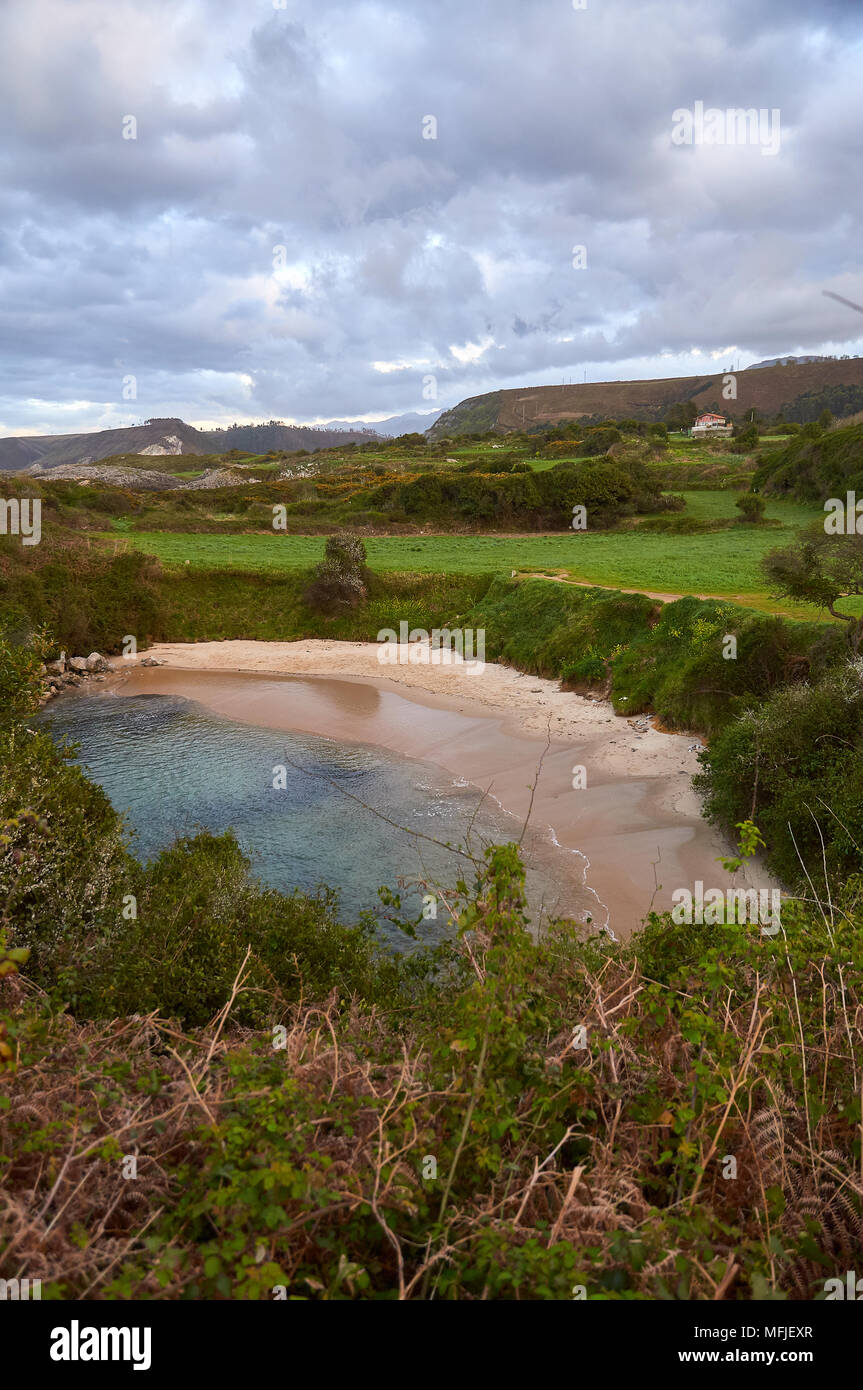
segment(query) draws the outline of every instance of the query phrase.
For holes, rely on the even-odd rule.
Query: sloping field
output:
[[[539,423],[552,425],[563,420],[595,415],[617,418],[658,419],[675,403],[690,401],[701,410],[715,407],[725,414],[740,418],[754,408],[766,415],[774,415],[802,394],[837,385],[863,386],[863,358],[744,370],[737,373],[737,400],[726,401],[722,394],[724,372],[687,377],[637,381],[619,381],[503,390],[468,399],[443,414],[432,430],[432,437],[491,428],[520,429]]]

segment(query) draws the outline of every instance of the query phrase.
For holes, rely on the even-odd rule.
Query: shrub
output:
[[[10,720],[32,712],[37,708],[42,688],[41,669],[41,659],[50,650],[51,640],[45,630],[29,633],[11,632],[0,627],[0,725]]]
[[[37,1269],[49,1298],[82,1299],[94,1288],[107,1300],[566,1300],[578,1283],[592,1300],[714,1300],[723,1279],[728,1300],[823,1298],[826,1277],[853,1268],[859,1248],[859,1065],[863,1008],[863,930],[858,883],[837,896],[831,916],[797,903],[783,904],[783,935],[773,940],[750,927],[678,928],[667,914],[651,914],[644,930],[620,945],[553,923],[534,940],[528,930],[519,853],[513,845],[493,848],[460,917],[460,937],[431,987],[405,1008],[375,1010],[310,994],[249,1031],[234,1020],[247,1001],[242,991],[217,1025],[190,1035],[150,1016],[85,1027],[26,1002],[5,1012],[6,1055],[16,1061],[0,1107],[0,1157],[8,1203],[27,1213],[0,1274]],[[132,1185],[117,1160],[134,1142],[141,1170]],[[740,1177],[726,1172],[725,1153],[740,1155]],[[284,1025],[284,1047],[274,1047],[272,1021]]]
[[[735,519],[739,522],[759,524],[764,520],[765,504],[764,498],[753,492],[746,492],[736,499],[735,505],[742,515]]]
[[[773,448],[759,457],[759,465],[753,478],[753,487],[766,494],[780,494],[803,500],[816,500],[822,503],[829,497],[843,497],[848,490],[863,494],[863,425],[859,423],[822,432],[817,424],[807,424],[783,447]]]
[[[367,556],[365,545],[359,536],[348,532],[341,532],[327,538],[324,551],[325,559],[334,563],[359,570],[366,566]]]
[[[324,559],[315,569],[303,599],[315,611],[331,612],[359,607],[368,596],[365,574],[366,549],[360,538],[347,532],[327,537]]]
[[[584,457],[596,456],[607,453],[613,444],[620,442],[622,438],[620,430],[613,426],[590,428],[584,431],[579,450],[580,455]]]
[[[739,454],[747,453],[757,447],[760,437],[758,428],[754,423],[738,432],[735,436],[731,447],[733,452]]]
[[[784,881],[793,884],[804,878],[804,864],[821,892],[863,868],[859,843],[860,812],[863,796],[863,661],[838,665],[815,681],[777,688],[760,707],[751,706],[718,735],[702,758],[706,769],[695,781],[707,793],[706,812],[713,820],[727,828],[748,816],[758,821],[768,845],[769,861]]]

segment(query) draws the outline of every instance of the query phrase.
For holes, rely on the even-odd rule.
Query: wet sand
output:
[[[167,694],[195,700],[216,713],[257,726],[316,734],[342,741],[367,743],[435,764],[494,797],[507,811],[539,830],[551,828],[578,883],[585,883],[600,900],[595,921],[626,938],[651,908],[670,908],[673,889],[692,886],[696,879],[723,889],[732,881],[716,860],[731,847],[704,819],[689,778],[697,769],[696,736],[664,733],[643,722],[617,717],[608,702],[561,691],[557,683],[488,663],[480,674],[453,666],[380,666],[378,644],[316,641],[288,643],[237,641],[157,646],[144,655],[167,663],[156,668],[129,661],[109,685],[118,695]],[[756,869],[754,882],[738,874],[735,883],[763,887],[776,885],[762,869]]]

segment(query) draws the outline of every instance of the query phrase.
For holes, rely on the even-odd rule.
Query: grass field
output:
[[[641,534],[637,531],[529,536],[485,536],[420,535],[366,539],[369,564],[374,570],[461,574],[526,572],[560,574],[599,585],[675,594],[700,594],[739,598],[751,607],[803,617],[816,616],[813,608],[771,600],[760,567],[761,557],[772,548],[788,543],[800,526],[820,515],[819,509],[801,504],[770,500],[766,516],[782,524],[765,528],[742,526],[714,533],[687,535]],[[127,534],[122,541],[158,557],[167,566],[191,565],[196,568],[234,568],[256,573],[308,567],[322,558],[324,537],[257,534],[226,535],[151,532]],[[702,520],[736,516],[735,493],[695,491],[686,494],[689,514]]]

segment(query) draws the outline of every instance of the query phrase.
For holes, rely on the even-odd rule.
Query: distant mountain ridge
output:
[[[425,433],[436,421],[442,413],[441,409],[429,412],[411,412],[368,423],[360,421],[332,420],[319,427],[323,429],[373,429],[377,434],[392,438],[407,433]]]
[[[380,437],[369,427],[347,430],[286,425],[276,420],[258,425],[235,425],[223,430],[201,431],[177,418],[153,418],[138,426],[76,434],[11,437],[0,439],[0,471],[19,471],[48,472],[59,466],[93,462],[120,454],[139,454],[143,456],[226,453],[236,448],[244,452],[264,453],[276,450],[291,452],[300,449],[315,450],[352,442],[363,443]]]

